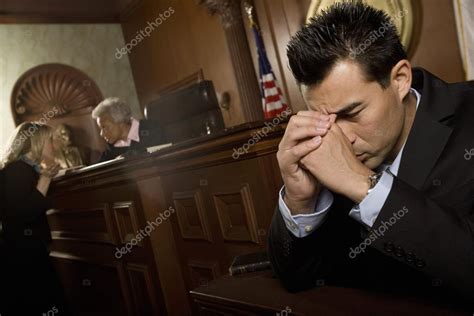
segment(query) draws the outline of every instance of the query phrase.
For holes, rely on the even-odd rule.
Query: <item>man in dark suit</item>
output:
[[[298,291],[322,284],[332,284],[419,295],[469,305],[474,302],[474,160],[470,157],[474,149],[474,89],[468,83],[448,84],[423,69],[412,69],[393,25],[385,14],[361,3],[350,2],[333,6],[298,32],[289,43],[287,52],[291,69],[299,85],[309,110],[300,112],[291,118],[281,142],[277,156],[284,184],[269,233],[269,253],[274,270],[288,291]]]
[[[100,158],[100,162],[113,159],[119,156],[124,156],[126,157],[145,153],[147,148],[164,142],[161,129],[155,122],[144,120],[139,121],[132,117],[131,111],[128,105],[118,98],[107,98],[99,103],[92,113],[92,117],[96,120],[99,127],[101,136],[107,141],[107,148]]]

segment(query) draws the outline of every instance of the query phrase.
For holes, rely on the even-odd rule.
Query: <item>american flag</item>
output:
[[[259,65],[260,87],[262,98],[262,105],[265,119],[271,118],[276,116],[287,109],[288,105],[281,91],[268,59],[263,41],[257,25],[253,23],[252,27],[257,47],[258,59]]]

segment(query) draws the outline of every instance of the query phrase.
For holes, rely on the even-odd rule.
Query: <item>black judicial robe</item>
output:
[[[140,120],[139,129],[139,135],[140,141],[138,142],[132,141],[130,147],[115,147],[111,144],[107,144],[106,150],[102,155],[99,161],[100,162],[114,159],[121,155],[127,156],[131,156],[146,153],[146,148],[164,143],[164,135],[162,130],[156,122],[149,120]]]
[[[39,176],[33,167],[22,161],[17,161],[7,165],[2,171],[2,193],[3,237],[0,246],[0,315],[41,315],[56,308],[60,315],[70,315],[64,296],[60,281],[50,259],[48,248],[51,238],[50,231],[45,212],[51,207],[51,201],[40,193],[36,188]]]

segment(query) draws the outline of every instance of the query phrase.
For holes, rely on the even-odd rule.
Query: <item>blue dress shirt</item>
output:
[[[378,215],[390,192],[393,182],[393,177],[397,175],[403,150],[405,145],[404,144],[391,165],[382,164],[374,171],[379,172],[383,171],[381,178],[370,193],[357,205],[352,208],[348,215],[363,225],[365,228],[370,229],[376,220]],[[315,203],[314,213],[306,214],[291,215],[290,211],[283,199],[284,195],[284,185],[279,192],[279,209],[284,219],[287,229],[291,231],[294,236],[301,238],[307,236],[323,224],[325,218],[334,200],[333,194],[327,189],[323,187]],[[414,94],[417,100],[416,107],[417,109],[421,99],[421,94],[411,87],[410,92]]]

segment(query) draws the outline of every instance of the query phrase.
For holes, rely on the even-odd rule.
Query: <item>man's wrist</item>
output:
[[[318,192],[311,199],[305,200],[296,200],[289,198],[287,194],[283,193],[283,200],[285,204],[288,208],[291,214],[291,215],[308,214],[314,213],[314,208],[319,195],[319,189]]]
[[[383,172],[382,170],[382,172],[374,173],[373,174],[369,176],[369,188],[367,192],[367,195],[371,194],[370,193],[375,187],[379,181],[382,176]]]
[[[372,170],[368,169],[364,172],[355,176],[355,181],[351,188],[351,190],[347,197],[357,204],[361,203],[363,199],[367,196],[368,192],[371,187],[371,183],[370,176],[374,175],[375,174]]]

